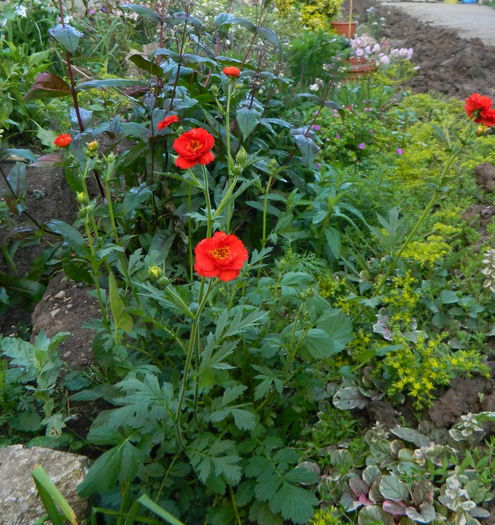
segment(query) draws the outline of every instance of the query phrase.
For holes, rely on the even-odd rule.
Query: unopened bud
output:
[[[87,198],[85,194],[86,193],[81,192],[77,192],[76,196],[77,202],[81,204],[85,204],[87,202]]]
[[[237,154],[235,159],[236,163],[242,166],[243,166],[246,161],[247,157],[247,154],[245,149],[241,146]]]
[[[149,267],[148,272],[150,278],[155,279],[159,279],[163,274],[163,272],[161,268],[155,265]]]
[[[476,133],[479,137],[479,135],[483,135],[489,130],[488,126],[486,126],[482,124],[481,124],[477,127],[476,132]]]
[[[97,140],[87,143],[87,148],[89,152],[95,152],[98,150],[99,146],[99,144]]]

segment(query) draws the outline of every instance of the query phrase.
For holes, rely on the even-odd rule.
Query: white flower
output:
[[[318,91],[319,87],[319,85],[316,81],[315,83],[310,85],[309,88],[312,91]]]
[[[19,5],[15,7],[15,13],[20,16],[23,17],[27,17],[27,12],[26,7],[22,5]]]
[[[483,287],[487,288],[493,293],[495,293],[495,249],[490,249],[485,252],[484,257],[482,261],[485,267],[481,271],[486,278],[484,282]]]
[[[7,23],[7,19],[5,17],[4,19],[0,19],[0,26],[4,27],[4,25],[5,27]]]
[[[380,55],[379,58],[380,62],[385,65],[391,64],[390,63],[390,58],[386,55]]]

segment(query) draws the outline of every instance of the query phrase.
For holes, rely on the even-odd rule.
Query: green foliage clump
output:
[[[339,35],[333,35],[322,29],[310,31],[304,31],[289,43],[289,49],[287,55],[288,66],[293,78],[304,86],[318,79],[326,83],[331,79],[335,80],[340,77],[344,58],[349,46],[348,41],[343,37]]]
[[[339,14],[342,0],[303,0],[300,9],[303,24],[307,27],[314,29],[324,29],[328,30],[331,26],[330,22]]]

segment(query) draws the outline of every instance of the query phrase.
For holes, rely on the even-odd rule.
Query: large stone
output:
[[[49,449],[40,447],[26,448],[22,445],[13,445],[0,449],[0,525],[31,525],[37,519],[46,514],[38,496],[31,473],[36,466],[41,465],[48,474],[50,478],[69,503],[79,518],[85,517],[89,509],[89,503],[78,496],[76,490],[77,485],[83,480],[90,463],[89,459],[84,456]]]

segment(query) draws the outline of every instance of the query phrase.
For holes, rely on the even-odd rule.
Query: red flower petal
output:
[[[205,165],[210,163],[214,160],[214,156],[211,151],[207,151],[209,152],[204,153],[199,160],[198,159],[199,164]]]
[[[238,277],[240,270],[224,270],[218,274],[218,278],[222,281],[226,282],[234,279]]]
[[[194,167],[197,163],[196,161],[185,158],[185,157],[180,156],[176,159],[175,164],[176,166],[183,169],[188,169]]]
[[[240,73],[240,69],[234,66],[228,66],[224,68],[223,69],[222,71],[226,76],[237,77],[235,78],[239,77]]]

